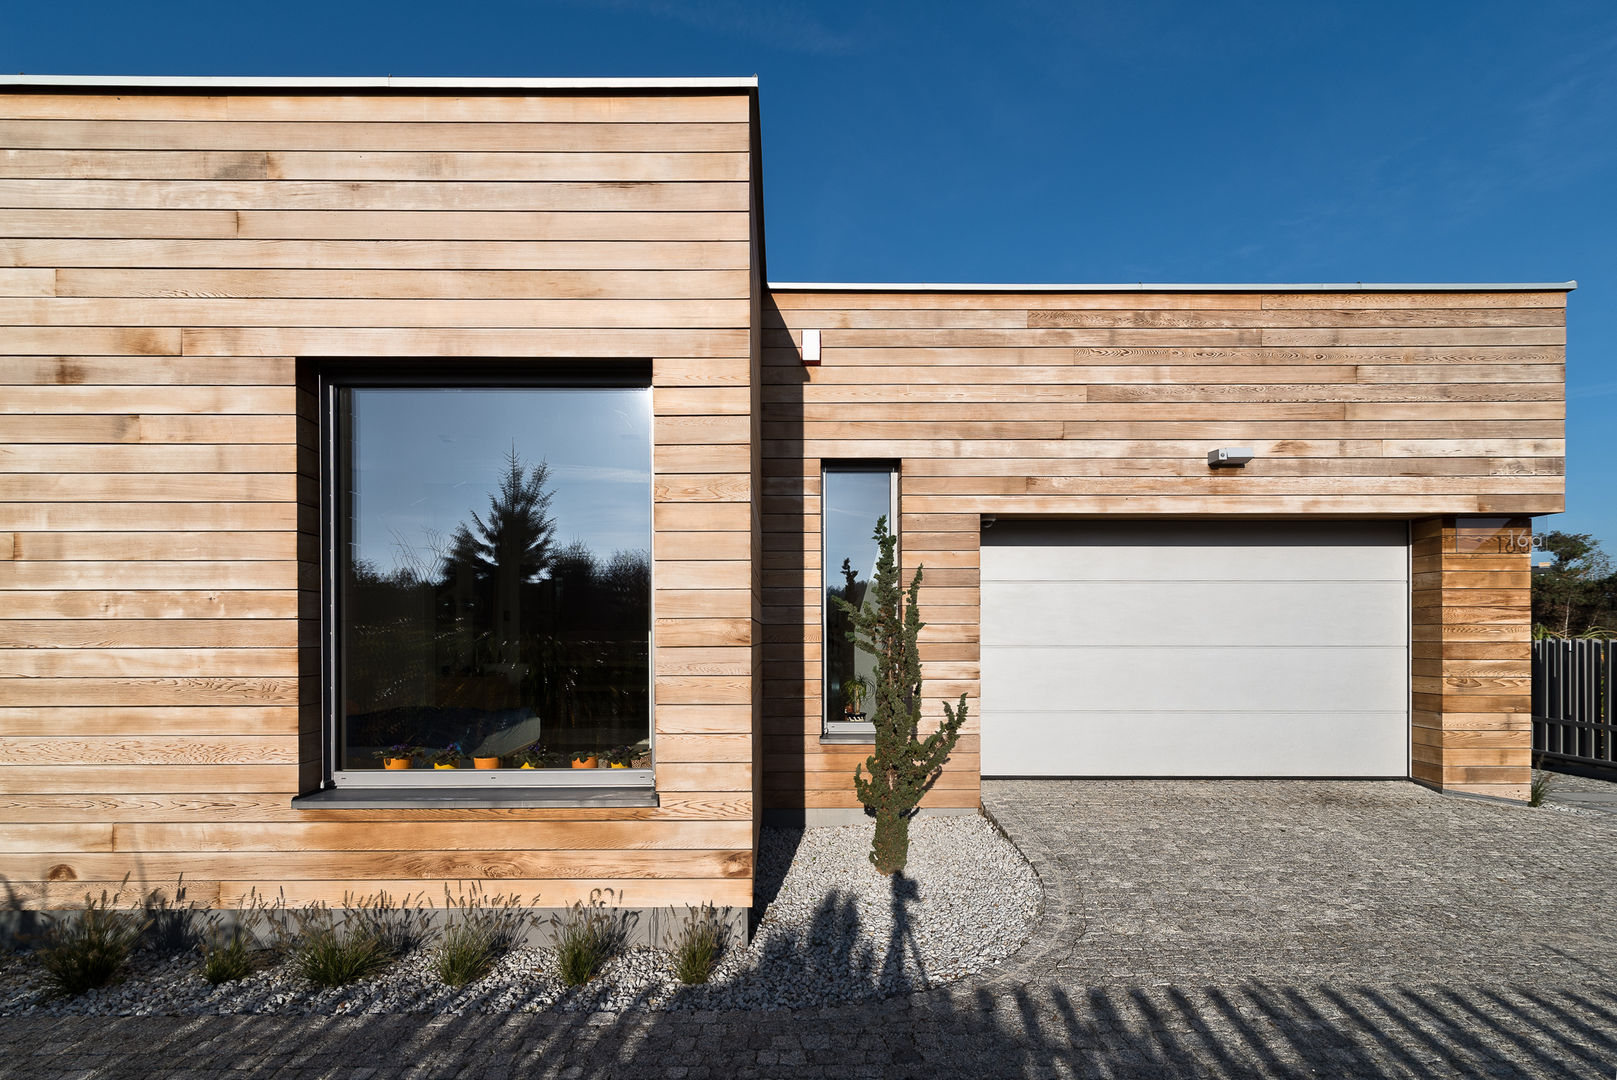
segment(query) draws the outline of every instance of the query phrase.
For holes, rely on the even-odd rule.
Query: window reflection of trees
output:
[[[351,562],[346,585],[345,706],[349,767],[375,766],[367,748],[403,743],[440,747],[457,741],[469,755],[508,755],[537,740],[556,755],[645,743],[649,732],[650,561],[646,551],[619,551],[602,559],[581,542],[558,548],[548,465],[544,462],[525,467],[513,446],[485,512],[472,511],[447,540],[428,531],[421,549],[395,535],[396,566],[387,574],[363,559]]]
[[[853,569],[851,558],[844,558],[841,565],[842,585],[827,585],[825,611],[827,643],[826,719],[834,721],[851,718],[848,707],[854,704],[848,692],[848,683],[858,675],[868,682],[874,674],[875,658],[854,643],[851,633],[852,623],[844,609],[834,601],[841,599],[857,609],[865,605],[871,581]]]

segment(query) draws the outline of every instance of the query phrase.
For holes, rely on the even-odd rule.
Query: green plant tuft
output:
[[[240,910],[232,914],[216,911],[206,913],[201,919],[200,942],[203,962],[198,974],[215,986],[247,977],[272,960],[295,954],[297,943],[291,928],[295,917],[287,911],[283,892],[273,903],[259,894],[256,889],[250,889],[243,899]]]
[[[435,937],[437,932],[433,926],[433,916],[424,894],[405,894],[401,900],[395,901],[384,891],[375,895],[356,900],[345,893],[343,904],[350,918],[379,940],[390,957],[396,957],[421,947]]]
[[[723,950],[725,933],[712,906],[705,904],[698,908],[689,908],[685,921],[676,935],[674,942],[676,976],[683,984],[703,984],[708,981]]]
[[[384,893],[358,900],[345,893],[339,914],[321,901],[291,912],[283,950],[291,954],[296,972],[321,988],[347,985],[375,974],[402,953],[420,943],[428,932],[424,903],[411,904],[411,896],[396,904]]]
[[[301,976],[318,987],[333,987],[347,985],[375,974],[384,968],[394,958],[385,943],[367,927],[351,924],[340,924],[334,920],[325,925],[306,929],[295,947],[294,960],[296,969]]]
[[[1551,774],[1541,769],[1536,768],[1533,773],[1529,793],[1529,806],[1538,807],[1543,804],[1551,788]]]
[[[181,873],[171,893],[160,889],[153,889],[147,893],[141,904],[148,922],[144,937],[144,946],[160,956],[173,956],[194,951],[205,943],[208,916],[200,912],[200,905],[188,898],[188,889]]]
[[[564,983],[571,987],[583,985],[596,975],[618,945],[620,936],[598,892],[593,893],[589,905],[577,900],[568,910],[564,917],[552,916],[552,923],[555,928],[558,972]]]
[[[226,934],[219,934],[209,939],[203,947],[204,957],[201,974],[206,981],[215,986],[242,979],[252,974],[259,965],[258,951],[251,945],[240,929]]]
[[[98,899],[87,893],[85,909],[53,921],[39,955],[49,996],[53,998],[74,997],[107,985],[117,977],[138,944],[149,923],[142,912],[118,909],[122,886],[110,895],[104,889]]]
[[[451,987],[460,987],[484,978],[492,969],[500,951],[488,928],[474,923],[460,922],[448,927],[433,957],[433,969],[442,982]]]
[[[445,885],[445,911],[454,912],[433,956],[433,969],[442,982],[452,987],[458,987],[480,980],[489,974],[498,958],[511,947],[523,926],[533,918],[520,907],[517,896],[484,896],[479,885],[474,882],[467,893],[458,898],[453,897]]]

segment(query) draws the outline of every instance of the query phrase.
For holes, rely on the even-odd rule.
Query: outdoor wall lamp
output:
[[[805,329],[802,333],[801,360],[804,365],[819,365],[821,361],[821,331],[817,329]]]
[[[1223,447],[1208,452],[1207,463],[1211,468],[1245,466],[1254,456],[1254,450],[1249,447]]]

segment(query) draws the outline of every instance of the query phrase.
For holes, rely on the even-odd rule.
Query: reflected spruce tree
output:
[[[456,741],[469,753],[508,754],[535,737],[556,753],[596,750],[644,739],[648,706],[650,562],[644,551],[617,552],[603,562],[583,543],[558,546],[551,472],[545,461],[527,465],[512,447],[483,508],[473,508],[448,536],[428,534],[427,553],[395,537],[396,567],[385,575],[370,563],[355,559],[348,574],[348,661],[345,685],[351,745],[377,746],[400,742],[442,747]]]
[[[460,585],[468,579],[479,587],[472,592],[484,601],[493,598],[494,625],[514,639],[521,636],[521,605],[517,602],[523,586],[534,581],[551,566],[555,522],[548,512],[554,493],[548,489],[549,467],[544,460],[526,469],[513,445],[497,490],[490,494],[486,521],[476,510],[470,512],[471,521],[459,525],[453,535],[446,568],[448,578]]]
[[[513,444],[497,489],[489,494],[486,518],[475,510],[469,511],[470,520],[456,526],[444,564],[443,584],[464,649],[471,648],[461,659],[482,674],[504,675],[514,687],[526,673],[521,646],[529,630],[524,625],[525,612],[532,614],[531,587],[551,566],[555,522],[548,512],[554,493],[548,489],[549,467],[544,460],[526,469]]]

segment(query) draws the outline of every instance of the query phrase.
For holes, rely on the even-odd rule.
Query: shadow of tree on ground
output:
[[[320,1077],[532,1076],[613,1077],[1007,1076],[1206,1077],[1609,1077],[1617,1063],[1617,989],[1556,987],[1246,986],[1072,988],[1059,985],[978,988],[804,1011],[428,1016],[401,1014],[344,1018],[244,1017],[11,1020],[1,1036],[0,1076],[55,1076]]]
[[[0,1076],[105,1078],[180,1075],[199,1080],[274,1076],[368,1078],[563,1076],[576,1078],[1060,1076],[1146,1077],[1609,1077],[1617,1066],[1617,976],[1588,962],[1583,983],[1467,985],[1236,982],[1194,985],[1073,985],[1063,981],[979,981],[950,988],[801,1010],[702,1010],[703,988],[683,989],[673,1011],[328,1017],[263,1016],[11,1019],[0,1030]],[[800,979],[851,978],[871,994],[903,971],[903,955],[915,947],[909,923],[915,883],[901,876],[892,880],[893,926],[883,954],[861,938],[847,898],[828,897],[808,931],[772,940],[766,961]],[[826,966],[826,942],[839,961]]]

